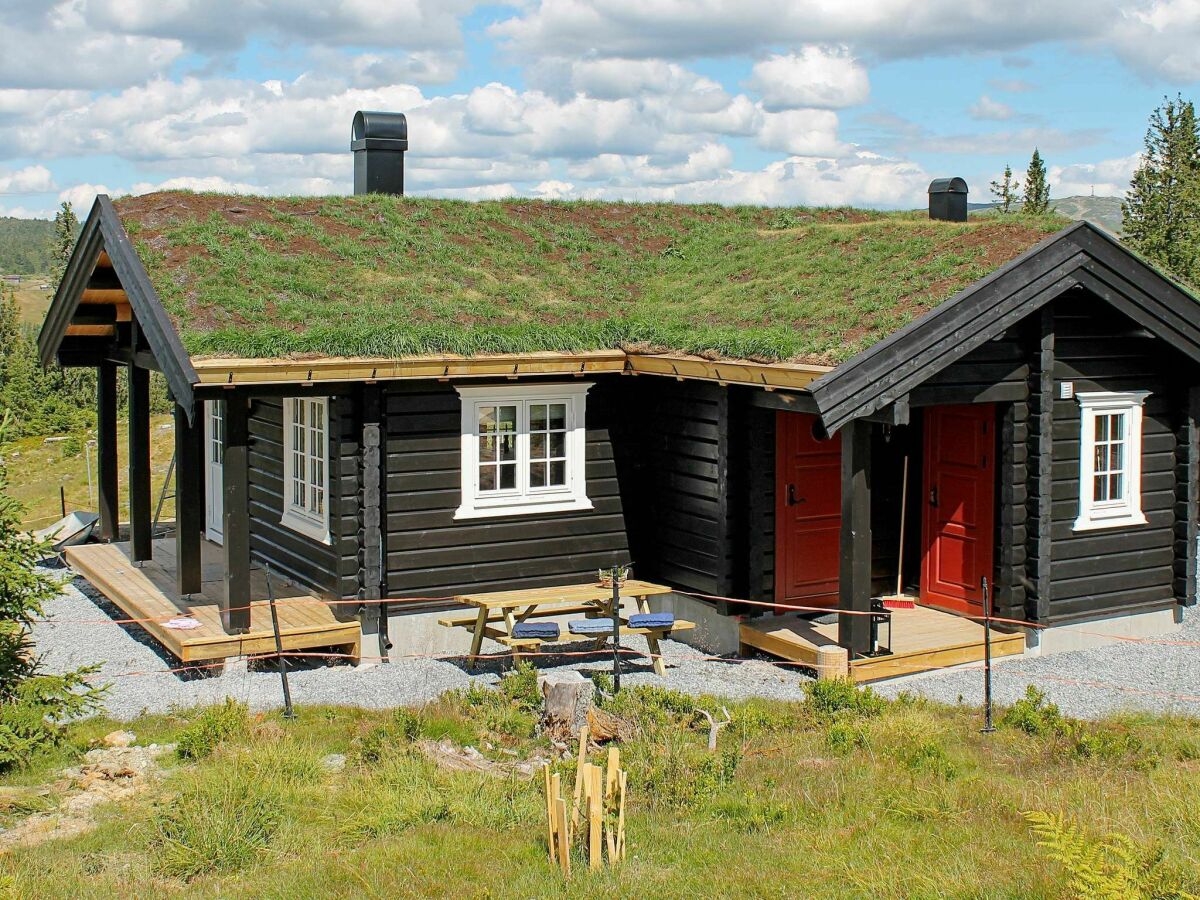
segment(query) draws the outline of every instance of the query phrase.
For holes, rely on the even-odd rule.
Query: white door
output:
[[[206,401],[204,405],[205,409],[205,451],[206,535],[208,539],[218,544],[222,544],[223,512],[223,451],[224,429],[224,401]]]

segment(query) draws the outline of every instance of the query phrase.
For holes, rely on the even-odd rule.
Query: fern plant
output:
[[[1024,814],[1038,840],[1038,846],[1066,870],[1068,895],[1081,900],[1197,900],[1197,895],[1188,893],[1166,864],[1165,853],[1161,847],[1141,848],[1127,835],[1113,833],[1099,837],[1088,834],[1083,828],[1059,815],[1032,810]]]

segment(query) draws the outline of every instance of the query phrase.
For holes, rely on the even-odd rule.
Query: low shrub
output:
[[[604,702],[604,709],[617,716],[637,722],[641,726],[655,727],[670,724],[689,724],[697,718],[699,708],[704,701],[678,691],[649,685],[638,685],[626,688],[610,697]]]
[[[840,755],[847,755],[855,750],[868,748],[869,742],[865,729],[858,723],[846,721],[835,721],[830,723],[825,732],[825,744],[830,752]]]
[[[895,757],[913,774],[927,775],[949,781],[958,776],[958,767],[952,760],[941,742],[933,738],[925,738],[904,744],[894,750]]]
[[[1158,755],[1132,732],[1107,725],[1081,725],[1069,731],[1069,755],[1076,760],[1088,760],[1111,764],[1119,764],[1129,768],[1146,771],[1158,764]]]
[[[223,703],[204,708],[180,734],[177,740],[176,752],[180,758],[195,760],[209,756],[221,742],[229,738],[246,734],[249,728],[248,710],[246,705],[227,697]]]
[[[773,829],[786,824],[794,817],[791,809],[788,805],[753,792],[742,795],[720,799],[710,804],[710,814],[713,819],[724,821],[747,833],[769,832]]]
[[[741,748],[731,747],[713,753],[688,743],[683,735],[676,733],[663,742],[643,746],[635,758],[631,759],[628,765],[637,795],[644,797],[650,805],[689,808],[698,806],[710,800],[716,791],[733,782],[741,757]]]
[[[1020,730],[1032,736],[1045,736],[1064,733],[1068,724],[1061,714],[1057,705],[1047,701],[1045,693],[1031,684],[1026,687],[1025,695],[1002,713],[999,722],[1002,726]]]
[[[189,879],[208,872],[239,870],[251,864],[270,843],[283,819],[283,804],[272,781],[241,766],[235,765],[204,773],[189,783],[157,811],[154,821],[155,833],[151,841],[155,865],[163,874]]]
[[[538,711],[542,705],[542,698],[538,686],[538,670],[530,663],[521,659],[500,680],[500,692],[506,699],[527,711]]]
[[[875,716],[881,713],[886,706],[886,701],[874,693],[869,687],[859,688],[852,680],[840,678],[814,681],[806,685],[805,689],[807,702],[812,711],[822,718],[829,718],[842,714],[848,714],[867,717]]]

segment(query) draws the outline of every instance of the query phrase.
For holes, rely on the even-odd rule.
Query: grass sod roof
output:
[[[929,221],[924,214],[853,210],[510,200],[478,203],[383,196],[280,198],[165,192],[118,200],[115,206],[184,345],[193,356],[281,357],[290,355],[399,357],[435,353],[464,354],[615,349],[693,353],[709,357],[831,365],[846,360],[1067,225],[1060,217],[988,216],[963,224]]]

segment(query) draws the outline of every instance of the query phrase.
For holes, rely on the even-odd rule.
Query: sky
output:
[[[48,217],[66,199],[85,215],[96,193],[117,195],[173,188],[271,194],[345,194],[352,189],[351,120],[356,109],[404,111],[409,121],[408,193],[469,199],[511,196],[897,208],[920,208],[932,177],[963,176],[978,203],[1007,163],[1021,175],[1035,146],[1048,162],[1052,197],[1123,194],[1139,156],[1148,116],[1165,96],[1200,94],[1200,0],[1010,0],[606,0],[522,0],[508,5],[449,0],[5,0],[0,29],[0,215]]]

